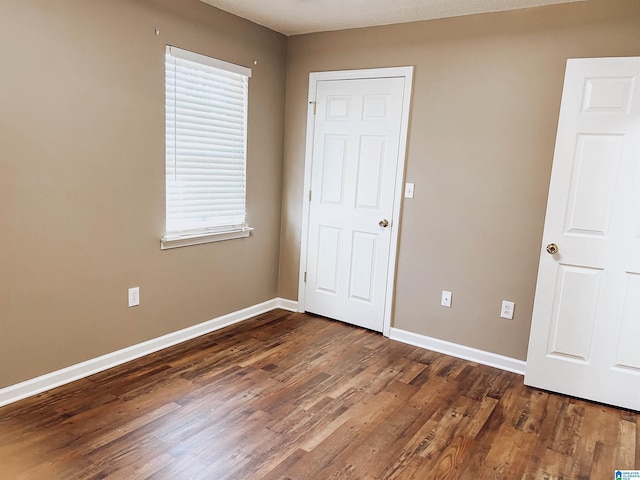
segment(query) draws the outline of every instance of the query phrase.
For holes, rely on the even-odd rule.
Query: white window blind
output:
[[[247,230],[246,217],[246,151],[248,99],[248,79],[252,73],[250,69],[168,46],[165,59],[166,102],[166,234],[163,241],[177,238]]]

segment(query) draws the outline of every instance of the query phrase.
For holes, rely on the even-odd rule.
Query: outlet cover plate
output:
[[[139,287],[128,288],[128,306],[131,307],[137,306],[140,304]]]
[[[452,292],[448,291],[442,291],[441,304],[442,306],[450,308],[451,306]]]
[[[501,318],[512,320],[515,306],[515,303],[510,301],[503,301],[502,303],[501,314]]]

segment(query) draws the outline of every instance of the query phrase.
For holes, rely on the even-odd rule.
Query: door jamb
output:
[[[315,122],[315,102],[318,81],[337,80],[387,78],[404,78],[403,100],[399,146],[392,219],[389,261],[386,283],[383,322],[383,335],[388,337],[390,333],[393,305],[395,298],[395,283],[398,248],[400,217],[403,194],[403,185],[406,161],[409,120],[412,92],[413,66],[321,72],[311,72],[309,76],[309,84],[304,179],[300,258],[298,289],[298,311],[305,312],[305,275],[307,270],[308,236],[310,205],[309,192],[311,188],[311,178]]]

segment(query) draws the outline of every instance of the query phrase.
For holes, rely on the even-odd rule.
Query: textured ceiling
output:
[[[203,2],[288,35],[408,22],[490,12],[504,11],[585,0],[200,0]]]

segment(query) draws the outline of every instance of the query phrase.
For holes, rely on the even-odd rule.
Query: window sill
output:
[[[245,227],[240,229],[220,232],[210,232],[201,234],[178,236],[166,236],[161,239],[161,250],[165,250],[187,246],[195,245],[248,237],[253,229],[252,227]]]

